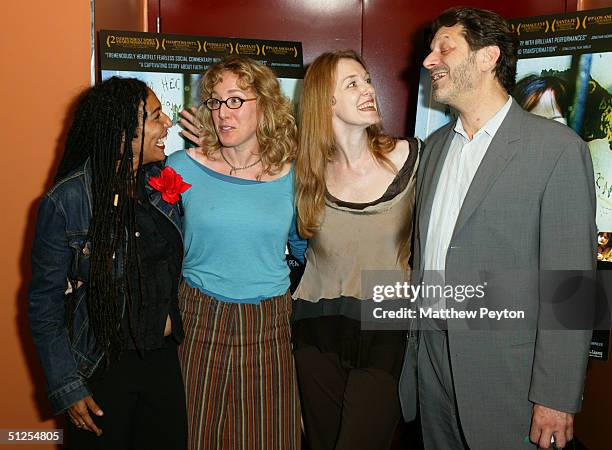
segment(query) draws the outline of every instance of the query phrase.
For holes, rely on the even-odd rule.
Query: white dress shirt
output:
[[[457,219],[470,185],[490,144],[510,109],[512,99],[510,96],[502,108],[481,127],[471,140],[465,131],[460,118],[458,118],[454,129],[454,135],[439,178],[432,206],[423,260],[423,268],[427,271],[438,271],[438,276],[431,278],[434,274],[424,274],[424,282],[432,282],[436,278],[444,280],[443,274],[445,267],[446,257]]]

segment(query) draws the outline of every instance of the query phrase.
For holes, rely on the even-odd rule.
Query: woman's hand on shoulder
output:
[[[180,135],[192,142],[201,150],[203,143],[203,128],[196,115],[197,111],[196,107],[189,107],[191,108],[180,111],[179,114],[181,117],[179,124],[184,129],[180,131]]]
[[[72,422],[77,428],[86,430],[94,433],[98,436],[102,435],[102,430],[97,427],[90,415],[89,410],[98,416],[102,416],[104,413],[91,396],[87,396],[71,405],[68,409],[67,412]]]

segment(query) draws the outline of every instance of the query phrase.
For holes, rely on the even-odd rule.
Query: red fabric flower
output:
[[[161,172],[159,177],[149,177],[148,184],[162,193],[162,199],[168,203],[173,204],[179,200],[181,194],[191,187],[191,184],[184,182],[182,176],[176,172],[173,168],[166,166]]]

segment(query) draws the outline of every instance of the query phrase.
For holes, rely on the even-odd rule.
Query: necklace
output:
[[[235,166],[231,163],[228,160],[224,154],[222,148],[220,148],[220,153],[222,157],[226,164],[227,163],[230,168],[230,172],[229,174],[230,176],[234,173],[238,171],[247,169],[252,167],[256,165],[260,162],[261,162],[261,158],[250,164],[240,167]]]

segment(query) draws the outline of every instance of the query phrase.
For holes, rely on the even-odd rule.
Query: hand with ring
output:
[[[98,428],[89,413],[90,411],[98,416],[102,416],[104,413],[91,396],[88,396],[83,399],[78,401],[72,405],[70,407],[67,411],[71,421],[77,428],[86,430],[94,433],[98,436],[102,435],[102,430]]]

